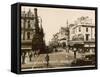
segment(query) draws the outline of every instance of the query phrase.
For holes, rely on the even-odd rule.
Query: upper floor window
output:
[[[30,39],[30,32],[27,32],[27,39]]]
[[[86,28],[86,32],[88,32],[88,28]]]
[[[28,22],[28,28],[30,28],[30,19]]]
[[[81,32],[81,27],[79,27],[79,32]]]

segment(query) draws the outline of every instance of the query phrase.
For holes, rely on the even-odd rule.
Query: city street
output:
[[[70,53],[66,52],[63,48],[63,51],[59,52],[53,52],[48,54],[49,56],[49,62],[48,66],[49,68],[58,67],[65,67],[63,66],[68,67],[72,64],[71,63],[74,59],[74,53],[71,51],[68,52]],[[46,56],[46,54],[40,54],[36,56],[34,56],[32,57],[32,61],[27,63],[28,64],[22,64],[22,69],[26,69],[39,68],[46,68],[47,67],[47,63],[45,58]],[[80,58],[81,56],[81,54],[77,53],[77,58]],[[28,59],[27,58],[27,60],[28,60]]]

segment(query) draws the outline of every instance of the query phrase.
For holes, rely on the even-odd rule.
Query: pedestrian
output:
[[[28,63],[29,61],[29,54],[30,53],[26,52],[25,57],[25,63]]]
[[[22,56],[22,64],[26,63],[25,62],[25,52],[23,52],[21,58]]]
[[[32,60],[32,52],[30,52],[29,55],[30,63]]]
[[[49,65],[49,55],[47,54],[45,58],[45,59],[47,63],[47,68]]]

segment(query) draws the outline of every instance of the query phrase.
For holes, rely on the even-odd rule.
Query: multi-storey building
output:
[[[22,59],[22,63],[26,63],[23,61],[27,61],[25,60],[25,56],[30,57],[30,54],[33,54],[31,53],[35,51],[32,49],[36,49],[35,45],[34,47],[33,44],[35,42],[36,44],[36,38],[35,41],[34,41],[33,40],[34,37],[38,37],[37,40],[39,39],[39,43],[41,40],[43,44],[44,40],[43,37],[44,39],[44,35],[42,25],[42,19],[39,19],[39,16],[37,14],[37,10],[35,7],[34,11],[34,15],[33,13],[30,9],[26,12],[27,11],[22,11],[21,14],[21,47]]]
[[[76,42],[77,40],[77,43],[80,42],[80,44],[84,44],[84,47],[88,49],[87,50],[91,48],[92,48],[94,49],[95,45],[95,26],[91,21],[93,20],[89,19],[89,17],[81,17],[80,19],[79,17],[76,24],[72,24],[74,25],[70,27],[70,41],[72,41]]]
[[[26,14],[25,11],[22,12],[21,17],[21,45],[22,43],[21,48],[22,52],[25,51],[29,51],[33,48],[30,46],[32,46],[31,42],[32,43],[33,32],[34,33],[33,31],[35,30],[33,20],[34,22],[34,16],[31,11],[30,9]]]
[[[86,22],[83,23],[79,22],[81,23],[73,24],[75,25],[71,27],[70,30],[70,40],[73,40],[75,36],[76,37],[83,37],[84,42],[85,41],[88,41],[95,40],[95,25],[91,23],[84,23]],[[84,19],[84,21],[85,21],[85,20]],[[87,19],[87,21],[88,21],[88,20]]]

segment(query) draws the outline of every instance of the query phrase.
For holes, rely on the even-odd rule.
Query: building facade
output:
[[[21,17],[21,39],[22,47],[21,48],[23,52],[25,50],[30,51],[32,47],[31,46],[33,34],[33,32],[35,29],[34,30],[34,25],[33,20],[34,22],[34,16],[31,11],[30,9],[26,14],[25,11],[22,12]],[[26,45],[25,46],[25,44],[26,44]]]
[[[60,28],[58,36],[59,42],[64,48],[65,45],[65,48],[68,44],[68,29],[69,31],[68,27],[61,27],[61,30]]]
[[[88,18],[90,17],[81,17],[77,19],[77,23],[76,24],[72,24],[74,25],[70,27],[70,41],[76,41],[81,43],[85,45],[83,46],[87,49],[84,51],[88,51],[90,48],[94,50],[95,48],[95,25],[93,24],[91,19]]]
[[[70,28],[70,40],[74,40],[75,35],[77,37],[83,37],[84,42],[85,41],[88,41],[95,40],[95,25],[91,23],[85,23],[87,22],[81,23],[82,22],[75,24],[73,24],[75,25]],[[86,19],[88,22],[89,20],[88,18],[88,20]],[[85,21],[85,19],[83,20]]]
[[[58,33],[57,31],[57,33],[53,35],[52,42],[53,43],[57,46],[60,47],[67,47],[68,45],[68,29],[69,31],[68,27],[61,27],[59,31]]]
[[[27,11],[22,11],[21,14],[21,56],[22,58],[21,59],[22,63],[27,63],[32,59],[30,59],[32,55],[33,51],[34,53],[37,49],[38,50],[40,49],[35,46],[37,46],[36,43],[37,45],[38,43],[38,47],[39,45],[40,44],[35,41],[39,39],[39,41],[37,42],[41,42],[41,45],[44,41],[44,35],[42,25],[42,19],[40,19],[37,13],[37,9],[35,8],[34,7],[34,11],[33,13],[30,9],[26,12]],[[34,44],[35,43],[35,45],[32,44]],[[36,37],[38,38],[35,38]],[[35,51],[34,50],[35,48]]]

